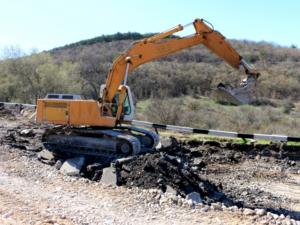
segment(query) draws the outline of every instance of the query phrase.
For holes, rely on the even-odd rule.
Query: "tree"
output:
[[[0,68],[0,80],[3,87],[1,90],[2,95],[1,99],[8,101],[19,101],[23,103],[35,103],[36,99],[43,97],[49,92],[59,92],[63,93],[78,92],[80,91],[80,81],[78,68],[77,64],[66,62],[59,64],[55,64],[52,56],[48,53],[42,53],[38,54],[34,54],[20,58],[6,60],[1,63]]]

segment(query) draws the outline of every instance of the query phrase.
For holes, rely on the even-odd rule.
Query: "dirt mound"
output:
[[[191,167],[190,164],[185,157],[173,156],[164,152],[159,152],[161,153],[148,154],[141,156],[127,164],[123,164],[121,167],[121,185],[132,186],[136,186],[144,188],[158,188],[165,192],[170,187],[180,195],[185,197],[188,194],[192,192],[196,192],[207,201],[211,198],[221,194],[217,187],[193,172],[193,170],[200,169],[200,167],[196,168]]]
[[[239,207],[258,208],[263,208],[270,212],[281,213],[296,218],[300,218],[298,207],[300,207],[300,197],[295,186],[299,185],[300,165],[300,146],[290,146],[283,143],[261,144],[254,143],[250,144],[229,143],[212,141],[196,141],[178,142],[172,138],[171,144],[154,153],[138,156],[131,160],[115,166],[120,176],[119,185],[130,187],[138,187],[146,189],[153,188],[161,189],[164,193],[170,191],[185,197],[191,193],[198,193],[204,203],[221,202],[228,206],[235,205]],[[22,150],[28,156],[38,158],[38,152],[44,149],[41,142],[43,128],[26,121],[26,123],[19,123],[14,127],[0,126],[0,143]],[[87,157],[81,170],[80,175],[95,181],[101,180],[103,168],[110,166],[110,162],[101,158]],[[69,156],[54,154],[51,160],[41,160],[44,162],[59,167]],[[283,198],[281,187],[290,187]]]

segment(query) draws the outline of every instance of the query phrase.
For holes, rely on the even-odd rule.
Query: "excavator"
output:
[[[242,68],[247,77],[241,82],[241,86],[237,88],[229,87],[223,84],[218,85],[218,91],[229,101],[235,104],[247,104],[251,102],[257,78],[261,75],[243,59],[224,37],[207,22],[203,19],[195,19],[193,22],[184,26],[178,25],[166,31],[135,42],[123,53],[118,56],[113,63],[109,73],[105,84],[101,86],[99,100],[67,99],[55,99],[45,98],[37,100],[36,122],[41,123],[45,123],[53,126],[44,133],[43,140],[44,145],[53,150],[68,151],[77,154],[114,158],[129,156],[151,151],[159,144],[159,136],[155,132],[135,127],[130,125],[134,115],[134,106],[132,94],[130,88],[127,84],[129,74],[140,65],[197,45],[202,44],[231,66],[236,69]],[[176,33],[181,31],[192,24],[196,32],[191,35],[183,37],[174,36]]]

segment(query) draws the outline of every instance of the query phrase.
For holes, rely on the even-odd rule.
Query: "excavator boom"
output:
[[[109,73],[105,85],[101,86],[99,100],[63,99],[49,99],[51,98],[38,99],[36,118],[37,122],[52,124],[57,125],[62,125],[49,130],[43,137],[44,145],[59,151],[66,150],[78,154],[85,154],[110,158],[113,158],[150,151],[157,146],[159,140],[158,135],[154,132],[130,126],[124,126],[124,123],[131,123],[134,115],[134,106],[130,88],[126,85],[129,74],[140,65],[177,52],[184,49],[200,44],[205,46],[235,69],[244,68],[247,78],[240,89],[230,89],[222,84],[218,87],[220,92],[232,102],[238,104],[251,102],[251,98],[248,93],[250,93],[258,76],[257,72],[245,62],[242,58],[224,37],[205,23],[203,19],[197,19],[192,23],[195,29],[195,34],[181,38],[166,38],[184,29],[186,26],[179,25],[171,29],[142,40],[134,42],[127,51],[122,54],[115,60]]]
[[[114,62],[111,70],[106,81],[106,87],[102,96],[104,102],[111,103],[118,89],[122,82],[127,81],[128,74],[140,65],[177,52],[184,49],[200,44],[202,44],[234,68],[237,69],[243,67],[247,75],[255,78],[253,80],[255,83],[258,73],[247,64],[238,53],[225,38],[224,36],[207,25],[203,19],[196,19],[193,23],[195,30],[195,34],[182,38],[165,39],[165,38],[178,32],[184,29],[184,26],[179,25],[169,30],[145,39],[133,43],[133,45],[124,53],[119,56]],[[240,102],[240,104],[246,104],[251,102],[250,98],[249,100]],[[227,91],[224,87],[222,90]]]

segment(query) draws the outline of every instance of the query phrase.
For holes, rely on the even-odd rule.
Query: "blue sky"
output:
[[[122,32],[134,31],[142,33],[163,31],[178,24],[186,24],[197,18],[204,18],[211,22],[215,28],[228,38],[271,42],[286,46],[294,44],[300,48],[300,1],[294,0],[223,0],[149,0],[145,1],[139,0],[53,0],[0,0],[0,48],[10,45],[17,45],[27,51],[32,48],[36,48],[41,51],[101,35]]]

